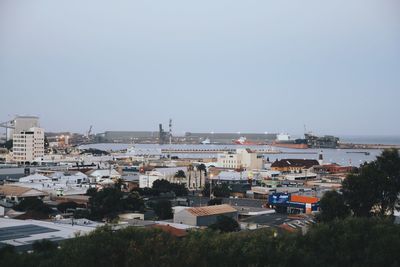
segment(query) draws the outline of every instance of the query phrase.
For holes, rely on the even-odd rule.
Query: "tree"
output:
[[[29,212],[29,211],[38,212],[44,214],[50,214],[52,211],[50,207],[48,205],[44,204],[42,200],[38,198],[25,198],[17,204],[14,208],[14,209],[18,211],[22,211]]]
[[[11,139],[12,140],[8,140],[4,143],[4,147],[9,150],[11,150],[13,147],[13,140]]]
[[[122,201],[123,194],[120,189],[111,187],[109,188],[105,188],[95,193],[89,200],[89,206],[91,213],[91,218],[96,219],[100,219],[104,218],[111,219],[115,218],[119,212],[123,210],[123,205]]]
[[[44,147],[46,151],[49,147],[49,142],[47,136],[45,136],[44,139]]]
[[[359,174],[349,174],[342,184],[342,190],[345,201],[353,212],[355,216],[360,217],[368,217],[372,215],[371,212],[372,208],[377,202],[379,197],[378,186],[376,177],[380,174],[369,164],[362,166]]]
[[[398,196],[400,192],[400,161],[399,152],[394,149],[386,150],[374,161],[363,165],[357,174],[350,174],[343,182],[343,194],[345,201],[353,212],[355,216],[364,217],[368,217],[374,214],[378,215],[382,217],[388,215],[393,215],[395,209],[399,202]]]
[[[240,230],[240,227],[237,221],[234,219],[230,217],[226,216],[218,216],[217,219],[217,221],[213,224],[209,226],[209,228],[214,230],[218,230],[221,232],[235,232]]]
[[[49,254],[53,251],[57,249],[58,246],[57,243],[53,242],[49,240],[43,239],[44,240],[36,241],[32,244],[32,248],[34,252],[39,253]]]
[[[350,215],[350,211],[348,206],[345,203],[343,195],[335,191],[329,191],[324,194],[320,201],[320,207],[321,211],[318,215],[318,220],[322,222],[327,222],[332,221],[335,219],[343,219]]]
[[[125,196],[125,197],[123,200],[123,205],[125,210],[127,210],[139,212],[143,212],[145,208],[144,202],[143,200],[137,192],[132,192]]]
[[[378,215],[382,217],[387,214],[393,216],[395,210],[399,203],[400,185],[400,157],[398,149],[390,149],[388,150],[384,150],[380,156],[378,156],[374,166],[382,175],[377,176],[379,186],[378,190],[380,194],[379,202],[377,203],[378,209]]]
[[[165,220],[170,219],[173,217],[172,208],[171,202],[167,200],[158,200],[154,205],[154,211],[160,220]]]
[[[375,218],[347,218],[343,220],[337,220],[327,223],[320,223],[312,226],[306,234],[294,234],[281,231],[277,235],[273,229],[263,229],[233,233],[224,233],[220,231],[189,231],[187,236],[183,238],[176,238],[170,234],[157,229],[134,227],[127,227],[119,230],[109,227],[101,227],[90,233],[60,242],[60,249],[51,249],[47,254],[36,250],[30,253],[17,253],[10,247],[0,248],[0,267],[49,266],[65,267],[76,266],[217,266],[399,266],[400,258],[398,251],[400,244],[400,226],[389,221]]]
[[[222,203],[222,199],[220,198],[215,198],[210,200],[209,200],[207,204],[209,206],[217,205],[221,205]]]
[[[137,211],[141,212],[144,211],[144,201],[137,192],[123,193],[121,190],[120,186],[115,186],[113,187],[105,188],[99,191],[90,191],[91,197],[89,201],[90,218],[96,220],[106,218],[110,220],[116,218],[119,213],[127,210],[130,211]],[[75,212],[74,216],[79,217],[83,217],[88,214],[84,211],[80,212]]]
[[[212,191],[212,192],[215,197],[226,198],[230,196],[231,190],[228,184],[224,183],[218,184],[214,184],[213,182]],[[205,196],[209,197],[210,195],[210,183],[206,183],[202,191],[202,195]]]
[[[159,191],[161,193],[165,193],[170,191],[171,187],[171,183],[168,181],[164,179],[159,179],[155,181],[154,180],[152,187],[155,190]]]
[[[182,179],[186,178],[186,175],[184,171],[182,170],[178,170],[176,174],[175,173],[174,178],[178,179],[179,183],[181,183]]]
[[[152,193],[156,195],[160,195],[160,193],[166,193],[171,192],[175,193],[176,196],[184,196],[188,195],[188,191],[184,184],[180,184],[172,183],[166,180],[163,179],[154,181],[152,188],[155,191],[151,191]]]
[[[231,190],[229,187],[229,185],[225,183],[221,183],[223,184],[218,184],[215,186],[213,186],[213,193],[215,197],[224,197],[226,198],[230,196]]]

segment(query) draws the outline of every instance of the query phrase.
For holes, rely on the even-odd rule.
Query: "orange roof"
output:
[[[185,230],[176,228],[169,225],[164,225],[159,224],[155,225],[152,225],[151,227],[159,229],[176,237],[183,237],[187,235],[188,234]]]
[[[308,203],[313,204],[318,202],[319,200],[319,198],[315,197],[305,196],[295,195],[291,195],[291,201],[293,202]]]
[[[216,205],[212,206],[200,207],[190,208],[186,210],[193,215],[198,216],[204,216],[217,215],[227,213],[237,212],[238,211],[229,205],[225,204],[221,205]]]

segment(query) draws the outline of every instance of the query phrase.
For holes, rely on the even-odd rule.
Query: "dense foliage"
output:
[[[400,247],[400,227],[384,220],[356,218],[351,218],[344,220],[336,220],[328,224],[322,223],[314,226],[306,235],[283,233],[276,235],[269,229],[231,233],[221,233],[207,230],[191,232],[186,238],[179,239],[158,230],[151,230],[135,228],[128,228],[116,232],[106,228],[98,229],[94,233],[64,242],[58,250],[51,249],[49,253],[43,254],[41,249],[31,254],[18,254],[8,247],[0,250],[0,266],[4,267],[11,266],[69,266],[97,266],[243,266],[400,266],[400,255],[397,251]]]
[[[318,220],[323,222],[327,222],[331,221],[335,219],[343,219],[349,216],[350,215],[350,211],[349,207],[345,204],[345,201],[343,195],[335,191],[328,191],[330,192],[326,192],[320,202],[320,208],[321,212],[317,215]]]
[[[235,232],[240,230],[240,226],[236,220],[232,218],[225,216],[218,216],[217,219],[217,221],[213,224],[208,227],[213,230],[217,230],[221,232]]]
[[[172,183],[166,180],[162,179],[154,181],[152,188],[137,188],[136,190],[140,195],[145,196],[159,196],[163,194],[172,193],[176,196],[180,197],[183,196],[187,196],[188,194],[188,190],[184,184]],[[183,175],[178,173],[177,173],[177,175]]]
[[[221,183],[217,184],[213,183],[212,188],[212,192],[214,197],[223,198],[228,198],[231,194],[231,190],[228,184],[224,183]],[[210,183],[206,183],[202,191],[202,195],[205,196],[209,197],[210,195]]]
[[[96,220],[100,220],[104,218],[110,219],[114,219],[118,214],[124,211],[131,211],[135,212],[144,210],[144,202],[137,192],[126,193],[121,191],[120,186],[116,186],[102,189],[98,191],[92,190],[87,193],[91,196],[89,201],[90,219]]]
[[[327,192],[320,201],[321,212],[318,216],[319,221],[330,221],[337,218],[342,219],[351,215],[357,217],[372,217],[389,218],[393,219],[394,212],[399,209],[400,181],[400,155],[397,149],[384,150],[376,160],[361,166],[358,172],[350,174],[343,182],[343,187],[341,192]]]
[[[168,200],[160,200],[156,202],[155,201],[153,208],[159,220],[164,220],[171,219],[173,218],[172,205],[170,201]]]
[[[358,174],[351,174],[343,181],[343,192],[344,200],[353,212],[355,216],[364,217],[375,215],[382,217],[389,215],[389,216],[393,215],[395,210],[399,203],[400,185],[400,156],[397,149],[392,149],[386,150],[375,160],[362,166]]]
[[[48,214],[52,213],[52,209],[47,205],[40,199],[36,198],[25,198],[17,204],[14,208],[16,211],[27,212],[36,212],[49,215]]]

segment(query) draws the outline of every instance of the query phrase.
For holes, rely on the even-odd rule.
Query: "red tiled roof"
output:
[[[159,229],[176,237],[184,237],[188,234],[185,230],[176,228],[169,225],[156,224],[158,225],[156,225],[151,226],[151,227]]]

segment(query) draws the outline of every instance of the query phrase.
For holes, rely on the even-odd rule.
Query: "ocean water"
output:
[[[175,149],[222,149],[226,148],[233,149],[239,148],[262,149],[271,149],[280,151],[280,154],[268,154],[264,156],[272,162],[276,160],[293,158],[296,159],[318,159],[320,153],[322,153],[325,163],[335,163],[348,166],[348,165],[357,167],[366,162],[369,162],[375,159],[383,151],[376,149],[367,150],[347,149],[297,149],[281,148],[266,146],[244,146],[232,144],[233,145],[168,145],[146,144],[135,144],[136,147],[141,148],[157,148],[166,149],[170,148]],[[133,144],[122,144],[103,143],[99,144],[93,144],[81,146],[81,148],[94,148],[109,151],[117,151],[129,148]],[[216,154],[172,154],[181,158],[211,158],[216,157]],[[382,141],[378,144],[394,144],[392,143],[386,143],[396,139],[374,139],[370,138],[368,139],[355,139],[362,143],[362,141],[371,140],[371,141],[375,140]]]
[[[400,135],[363,135],[365,136],[359,135],[349,135],[345,136],[339,136],[341,142],[349,143],[362,144],[374,144],[393,145],[400,145]]]

